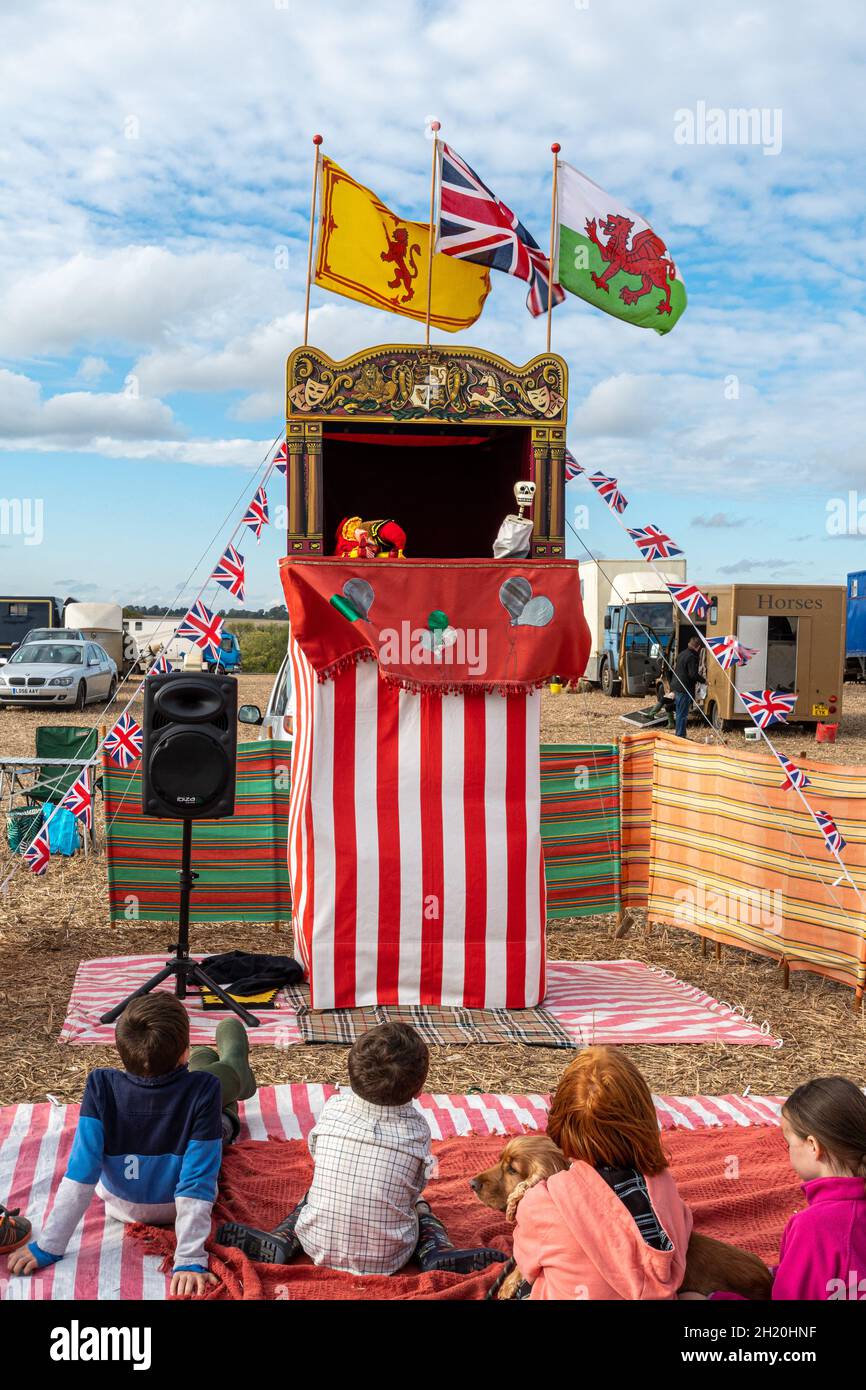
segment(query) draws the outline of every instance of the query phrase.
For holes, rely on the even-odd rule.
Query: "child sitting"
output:
[[[546,1130],[572,1165],[528,1190],[517,1207],[513,1255],[524,1278],[532,1284],[529,1299],[674,1300],[683,1278],[693,1214],[679,1195],[662,1150],[655,1108],[647,1084],[635,1065],[617,1049],[591,1046],[565,1069],[553,1099]]]
[[[115,1040],[125,1070],[99,1068],[88,1075],[67,1169],[40,1238],[8,1258],[9,1273],[25,1275],[59,1261],[96,1191],[110,1216],[122,1221],[175,1226],[177,1242],[171,1293],[180,1296],[202,1293],[217,1280],[209,1272],[205,1243],[209,1236],[223,1143],[232,1141],[239,1131],[236,1102],[254,1095],[256,1084],[248,1064],[248,1042],[243,1025],[233,1017],[221,1022],[216,1029],[216,1050],[202,1046],[189,1053],[189,1016],[178,998],[162,992],[132,1000],[117,1021]]]
[[[781,1239],[779,1263],[775,1270],[771,1297],[774,1301],[828,1301],[866,1298],[866,1097],[852,1081],[836,1076],[817,1078],[795,1089],[782,1108],[781,1125],[793,1170],[802,1180],[807,1207],[789,1219]],[[715,1293],[710,1299],[735,1299],[742,1296],[731,1293]]]
[[[433,1168],[430,1127],[411,1101],[423,1091],[429,1065],[429,1051],[416,1030],[402,1023],[387,1023],[362,1034],[348,1053],[350,1088],[329,1099],[307,1141],[315,1163],[311,1187],[301,1202],[273,1232],[264,1232],[236,1223],[226,1223],[216,1233],[216,1242],[243,1250],[250,1258],[265,1263],[287,1263],[302,1250],[318,1265],[357,1274],[392,1274],[414,1258],[423,1271],[440,1270],[469,1274],[507,1256],[493,1248],[454,1249],[443,1226],[420,1197]]]

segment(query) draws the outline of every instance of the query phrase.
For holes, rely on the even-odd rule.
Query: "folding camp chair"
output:
[[[60,759],[66,762],[91,758],[96,751],[98,744],[98,729],[84,729],[72,726],[39,726],[36,730],[36,759]],[[44,767],[35,782],[24,791],[29,801],[58,803],[76,780],[81,770],[79,766]],[[101,778],[96,778],[95,789],[101,789]],[[92,770],[89,776],[95,777]]]

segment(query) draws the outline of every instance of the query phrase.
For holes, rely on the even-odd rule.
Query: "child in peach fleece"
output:
[[[526,1192],[517,1209],[513,1256],[525,1279],[531,1283],[530,1299],[674,1300],[683,1278],[693,1215],[678,1192],[661,1145],[656,1113],[649,1088],[637,1067],[616,1048],[594,1047],[585,1050],[567,1067],[556,1090],[548,1120],[548,1133],[572,1164]]]

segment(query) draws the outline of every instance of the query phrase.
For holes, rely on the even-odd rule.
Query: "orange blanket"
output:
[[[798,1183],[788,1163],[786,1149],[778,1129],[757,1127],[733,1131],[673,1131],[662,1136],[681,1192],[695,1213],[695,1229],[749,1249],[771,1263],[776,1261],[781,1233],[789,1217],[803,1205]],[[252,1264],[242,1253],[211,1244],[211,1268],[221,1281],[206,1297],[213,1299],[330,1300],[481,1299],[501,1266],[468,1277],[442,1273],[423,1274],[413,1266],[394,1276],[357,1276],[312,1266],[304,1256],[287,1267]],[[281,1220],[306,1191],[313,1167],[304,1141],[244,1141],[226,1151],[214,1213],[215,1225],[232,1218],[267,1229]],[[480,1204],[468,1186],[468,1178],[497,1160],[505,1138],[473,1136],[433,1143],[440,1170],[425,1194],[456,1245],[490,1244],[510,1253],[512,1228],[501,1215]],[[172,1228],[130,1227],[130,1237],[146,1241],[149,1253],[165,1256],[168,1270],[175,1245]]]

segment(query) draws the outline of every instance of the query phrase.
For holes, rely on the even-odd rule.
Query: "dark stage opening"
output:
[[[407,533],[406,556],[414,558],[489,557],[503,516],[516,511],[513,483],[531,477],[530,431],[524,427],[503,426],[489,431],[457,426],[378,427],[374,425],[323,427],[323,517],[325,553],[334,553],[336,529],[345,517],[358,516],[365,520],[393,518]]]

